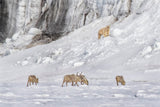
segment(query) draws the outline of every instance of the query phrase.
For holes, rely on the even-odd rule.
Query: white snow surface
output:
[[[67,35],[49,44],[37,46],[29,49],[19,50],[6,56],[0,58],[0,107],[73,107],[144,107],[159,107],[160,103],[160,36],[160,26],[159,22],[160,18],[160,0],[146,0],[146,4],[139,9],[143,12],[137,14],[134,12],[122,20],[118,21],[111,25],[110,36],[99,40],[97,33],[99,29],[113,22],[114,18],[111,16],[98,19],[93,22],[92,23],[74,31]],[[89,85],[80,85],[79,87],[68,84],[68,86],[61,87],[64,75],[69,74],[75,74],[78,72],[83,72],[89,82]],[[36,86],[26,87],[27,81],[29,75],[36,75],[39,79],[39,84]],[[116,87],[116,83],[115,79],[116,75],[123,75],[126,82],[125,86],[120,85]],[[21,42],[28,36],[24,36]],[[8,39],[6,43],[13,41]],[[7,47],[10,53],[11,48]],[[15,40],[20,36],[15,36]],[[9,45],[1,45],[4,47]]]

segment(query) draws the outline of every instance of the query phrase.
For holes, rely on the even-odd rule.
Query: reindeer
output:
[[[67,83],[70,82],[71,82],[73,87],[74,85],[80,86],[76,83],[82,80],[81,79],[81,78],[75,75],[76,74],[72,74],[70,75],[65,75],[63,81],[62,86],[63,88],[63,85],[66,81],[66,85],[67,87]],[[75,81],[75,84],[74,83]]]
[[[98,31],[98,38],[99,40],[101,38],[101,34],[102,35],[105,37],[109,36],[110,28],[110,26],[107,26],[103,28]]]
[[[125,85],[125,82],[123,76],[116,76],[116,80],[117,84],[118,87],[118,82],[119,82],[123,85]]]
[[[39,80],[38,81],[38,77],[37,79],[35,75],[29,75],[27,84],[27,88],[30,84],[31,87],[31,82],[33,86],[34,82],[36,86],[37,85]]]
[[[72,83],[72,86],[76,86],[75,85],[79,86],[78,83],[79,82],[80,82],[82,86],[84,84],[88,85],[88,81],[84,75],[83,76],[81,72],[80,76],[77,72],[76,76],[75,74],[67,75],[65,75],[63,81],[62,86],[63,88],[63,85],[66,81],[66,85],[67,87],[67,83],[70,82]]]

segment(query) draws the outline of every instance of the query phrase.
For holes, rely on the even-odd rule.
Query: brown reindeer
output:
[[[125,85],[125,82],[123,76],[116,76],[116,80],[117,84],[118,87],[118,82],[119,82],[123,85]]]
[[[62,86],[63,88],[63,85],[66,81],[66,87],[68,82],[69,84],[71,82],[73,87],[74,85],[80,86],[76,83],[82,80],[81,79],[81,78],[75,75],[76,74],[72,74],[70,75],[65,75],[63,81]],[[75,84],[74,83],[75,81]]]
[[[101,34],[102,35],[105,37],[109,36],[110,28],[110,26],[107,26],[103,28],[98,31],[98,38],[99,40],[101,38]]]
[[[31,82],[33,86],[34,82],[36,86],[38,83],[38,77],[37,79],[35,75],[29,75],[27,84],[27,88],[30,84],[31,87]]]

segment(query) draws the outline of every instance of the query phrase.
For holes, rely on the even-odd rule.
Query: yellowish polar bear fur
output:
[[[102,35],[105,37],[109,36],[110,28],[110,26],[107,26],[103,28],[98,31],[98,38],[99,40],[101,38],[101,34]]]

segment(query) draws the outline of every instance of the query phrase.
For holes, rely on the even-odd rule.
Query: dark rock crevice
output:
[[[52,2],[50,8],[43,13],[40,17],[36,25],[36,27],[37,27],[43,30],[43,34],[42,35],[50,37],[53,40],[55,40],[62,36],[65,32],[66,33],[64,30],[66,26],[65,22],[66,20],[66,15],[69,8],[69,4],[68,0],[55,0],[53,1]],[[46,23],[45,27],[43,26],[45,22],[45,25]]]
[[[7,5],[6,0],[0,0],[0,42],[3,42],[6,37],[7,33],[7,26],[8,16]]]
[[[84,14],[83,26],[84,25],[86,24],[87,15],[90,13],[88,12]]]

